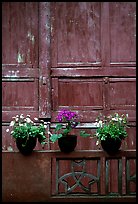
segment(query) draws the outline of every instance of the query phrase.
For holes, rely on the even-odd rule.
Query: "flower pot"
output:
[[[110,139],[102,140],[101,141],[101,145],[104,151],[105,151],[109,154],[113,154],[117,153],[121,146],[122,141],[120,139],[116,139],[108,138]]]
[[[23,138],[18,138],[16,139],[16,143],[17,147],[19,150],[23,155],[27,155],[31,154],[36,145],[37,139],[36,137],[29,137],[29,138],[26,142],[26,137],[25,139]],[[26,144],[24,147],[25,142]]]
[[[74,151],[75,148],[77,144],[77,136],[75,135],[67,135],[66,137],[62,137],[58,139],[58,144],[61,151],[67,153]]]

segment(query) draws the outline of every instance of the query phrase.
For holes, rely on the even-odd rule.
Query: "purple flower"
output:
[[[63,110],[59,111],[57,118],[58,121],[61,122],[67,122],[76,120],[77,116],[77,114],[78,113],[67,110]]]

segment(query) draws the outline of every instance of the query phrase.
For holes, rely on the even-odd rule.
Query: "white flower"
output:
[[[112,118],[112,121],[118,121],[118,118]]]
[[[119,118],[120,121],[122,121],[122,118]]]
[[[23,119],[24,117],[22,113],[20,116],[20,119]]]
[[[51,137],[52,135],[50,131],[49,130],[48,133]]]
[[[25,126],[23,124],[19,124],[19,126]]]
[[[38,121],[37,120],[39,119],[35,117],[34,120]]]
[[[14,126],[15,122],[16,121],[11,121],[10,124],[10,126]]]
[[[103,123],[101,119],[99,122],[99,126],[102,127]]]
[[[31,123],[31,119],[30,118],[26,118],[26,122],[29,123]]]
[[[16,116],[15,121],[18,122],[19,120],[18,116],[17,118]]]
[[[6,129],[6,132],[9,132],[9,129]]]
[[[98,146],[99,145],[99,141],[97,139],[96,145]]]

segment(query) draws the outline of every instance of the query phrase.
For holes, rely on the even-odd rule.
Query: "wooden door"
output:
[[[57,112],[63,108],[69,108],[78,112],[81,123],[80,128],[83,128],[93,135],[95,131],[93,123],[99,113],[107,114],[111,114],[115,112],[127,114],[128,112],[130,126],[128,139],[122,144],[122,149],[126,150],[131,149],[135,149],[136,139],[135,127],[136,115],[136,86],[135,82],[136,72],[135,27],[135,3],[131,3],[85,2],[63,2],[59,3],[52,3],[50,11],[51,13],[51,87],[52,91],[51,102],[51,119],[55,124]],[[110,162],[110,185],[109,189],[110,193],[116,193],[118,190],[118,174],[116,173],[118,168],[118,164],[115,160]],[[76,150],[97,150],[96,141],[90,138],[86,139],[79,137]],[[69,163],[64,162],[61,169],[59,166],[62,175],[67,175],[64,173],[69,171]],[[96,172],[98,167],[96,163],[93,163],[93,173]],[[58,149],[58,144],[51,144],[51,149]],[[87,170],[91,169],[91,164],[87,163]],[[111,172],[116,176],[111,177]],[[132,168],[135,168],[135,164],[132,164]],[[76,189],[71,193],[77,192]],[[129,95],[128,92],[128,86],[129,88]],[[81,191],[77,189],[79,193]],[[68,166],[68,171],[66,170]]]
[[[136,88],[135,84],[136,68],[135,31],[136,27],[135,22],[135,2],[130,3],[86,2],[61,2],[59,3],[52,3],[50,13],[51,11],[51,87],[52,91],[51,110],[52,121],[55,122],[58,109],[67,108],[77,111],[80,116],[80,120],[86,128],[91,127],[96,118],[99,113],[108,114],[115,112],[128,114],[132,126],[129,132],[132,142],[129,142],[128,147],[135,148],[135,127],[133,127],[135,121],[136,95]],[[96,149],[95,142],[91,140],[84,141],[80,138],[78,149]]]
[[[39,81],[38,50],[38,3],[16,2],[3,2],[2,5],[2,111],[3,133],[3,150],[12,150],[16,149],[16,146],[12,139],[6,131],[10,121],[11,121],[13,116],[23,113],[24,115],[29,114],[33,117],[38,116],[39,93],[38,91]]]
[[[78,112],[80,116],[80,120],[86,128],[90,126],[100,112],[107,114],[115,112],[128,113],[130,123],[135,122],[136,93],[135,78],[136,74],[135,69],[136,58],[135,41],[135,3],[119,3],[81,2],[39,3],[18,3],[3,3],[3,18],[2,41],[3,55],[2,59],[3,81],[2,97],[3,121],[5,123],[10,121],[13,115],[21,113],[31,113],[33,116],[51,119],[52,122],[56,122],[56,116],[58,111],[62,108],[69,108]],[[132,127],[130,133],[132,142],[128,142],[130,147],[135,147],[134,127]],[[86,147],[80,145],[80,148],[90,149],[95,147],[86,145]]]
[[[18,150],[13,140],[6,131],[12,116],[22,113],[32,115],[32,117],[38,117],[51,122],[52,131],[56,122],[56,116],[59,110],[63,108],[67,108],[77,111],[80,117],[80,124],[79,128],[83,128],[92,134],[96,131],[93,123],[100,112],[106,114],[115,112],[124,113],[129,115],[129,125],[127,143],[122,145],[122,150],[127,150],[136,149],[136,88],[135,84],[136,78],[136,51],[135,47],[136,41],[136,2],[53,2],[3,2],[2,5],[2,126],[3,130],[2,139],[3,152]],[[88,140],[79,137],[76,150],[99,150],[95,144],[97,142],[89,137]],[[110,179],[110,192],[116,192],[117,186],[117,176]],[[57,144],[48,143],[43,150],[57,150],[59,149]],[[90,170],[92,165],[95,173],[96,169],[96,163],[92,164],[89,161],[86,169]],[[111,162],[110,171],[114,172],[117,167],[117,163]],[[54,195],[55,189],[55,180],[52,180],[52,192]],[[61,174],[65,171],[64,165],[61,160]],[[42,150],[41,146],[37,143],[36,150]],[[66,163],[69,169],[70,165]],[[55,172],[52,176],[55,178]]]

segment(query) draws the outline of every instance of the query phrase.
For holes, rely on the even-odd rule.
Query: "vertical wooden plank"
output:
[[[118,167],[118,192],[121,196],[122,194],[122,175],[123,171],[122,164],[122,158],[118,160],[118,165],[117,163]]]
[[[50,68],[51,64],[50,59],[50,2],[40,2],[39,5],[39,48],[39,71],[40,69],[39,75],[40,73],[39,80],[39,117],[42,118],[51,118],[51,85]]]
[[[105,191],[106,189],[106,184],[105,186],[106,182],[106,162],[105,157],[101,157],[101,171],[100,180],[101,186],[100,184],[101,190],[100,194],[103,195],[107,194],[106,193]]]
[[[51,51],[52,49],[51,54],[51,58],[52,58],[51,62],[51,66],[53,67],[57,67],[57,57],[58,59],[57,53],[57,49],[56,51],[57,47],[56,48],[57,44],[57,41],[58,37],[53,37],[57,34],[55,33],[57,28],[55,28],[59,25],[56,24],[56,2],[51,2],[50,8],[51,16]]]
[[[58,86],[58,82],[59,84],[58,78],[53,78],[52,81],[52,99],[53,97],[52,106],[52,110],[58,110],[58,100],[59,102],[58,96],[59,98],[58,93],[59,93]]]
[[[109,29],[109,4],[111,3],[107,2],[102,2],[101,5],[101,48],[102,62],[102,66],[104,69],[108,69],[105,67],[108,67],[110,64],[110,42],[109,38],[110,40]]]
[[[105,111],[110,110],[109,103],[109,78],[108,77],[104,77],[103,80],[103,91],[104,89],[103,94],[103,110]]]

